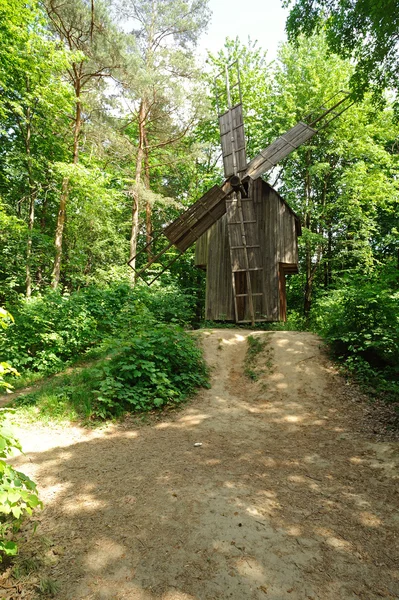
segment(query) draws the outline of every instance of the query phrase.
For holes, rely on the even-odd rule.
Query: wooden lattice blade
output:
[[[245,137],[243,121],[242,104],[238,104],[223,114],[219,116],[219,123],[224,172],[226,178],[238,173],[242,173],[246,169],[247,165],[245,146]],[[236,170],[234,167],[234,156],[235,154]]]
[[[163,233],[168,239],[173,244],[183,253],[226,212],[226,207],[225,202],[226,192],[216,184],[172,223],[164,229]]]
[[[249,164],[242,178],[250,177],[252,179],[256,179],[264,173],[274,167],[284,158],[305,142],[318,132],[304,122],[300,122],[277,139],[269,146],[258,154]]]

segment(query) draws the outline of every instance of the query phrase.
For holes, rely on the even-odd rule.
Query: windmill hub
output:
[[[234,192],[240,192],[243,198],[244,197],[248,197],[248,181],[244,182],[243,182],[238,175],[234,175],[230,177],[229,182],[230,186]]]
[[[239,176],[238,175],[234,175],[230,178],[229,182],[234,191],[239,191],[241,187],[241,181]]]

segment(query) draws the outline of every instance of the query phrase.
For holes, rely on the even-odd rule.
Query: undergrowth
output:
[[[264,366],[265,366],[270,370],[272,366],[271,356],[268,357],[263,365],[259,365],[259,355],[264,352],[270,343],[270,336],[266,334],[254,336],[251,335],[247,337],[247,342],[248,346],[244,362],[244,374],[253,381],[257,381],[261,375],[265,372]]]
[[[138,413],[178,404],[185,400],[198,387],[208,385],[208,371],[200,349],[195,338],[177,326],[162,324],[156,324],[147,330],[133,333],[131,337],[117,340],[108,345],[108,356],[87,367],[73,370],[69,373],[52,378],[38,389],[18,397],[15,401],[15,405],[27,419],[68,421],[82,420],[86,422],[116,417],[126,412]]]
[[[187,327],[194,318],[194,299],[188,294],[184,294],[174,285],[151,289],[138,285],[133,289],[129,284],[121,283],[104,288],[92,286],[71,294],[49,290],[28,300],[24,299],[8,307],[14,318],[9,320],[7,329],[0,330],[0,361],[6,360],[22,374],[17,386],[21,387],[50,374],[59,372],[75,362],[77,358],[94,358],[102,354],[104,345],[122,333],[148,327],[155,322],[176,324]]]
[[[345,371],[353,376],[366,392],[373,396],[377,396],[391,402],[399,403],[399,293],[397,289],[397,273],[392,283],[387,274],[381,273],[379,277],[375,276],[366,284],[361,276],[344,279],[345,286],[330,291],[319,299],[314,309],[313,318],[313,327],[327,341],[334,355],[342,365]]]

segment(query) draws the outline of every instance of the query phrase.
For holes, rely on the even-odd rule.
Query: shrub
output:
[[[0,558],[5,555],[12,556],[16,554],[18,549],[16,542],[12,540],[12,535],[19,527],[24,517],[31,515],[34,508],[43,505],[36,494],[36,485],[31,479],[8,464],[5,459],[11,454],[14,449],[21,450],[20,444],[5,424],[6,415],[2,409],[0,415]]]
[[[12,532],[16,530],[24,516],[31,514],[33,509],[41,504],[36,493],[36,485],[31,479],[8,464],[5,459],[11,454],[14,449],[21,450],[20,444],[5,423],[6,417],[5,410],[0,409],[0,562],[4,555],[12,556],[17,553],[17,543],[11,539]],[[6,362],[0,364],[0,389],[10,389],[10,385],[4,381],[3,375],[10,372],[18,373]],[[6,310],[0,307],[0,326],[5,329],[14,319]]]
[[[152,328],[135,334],[132,338],[121,343],[118,353],[99,369],[99,383],[94,406],[95,415],[103,418],[120,413],[125,410],[132,411],[146,411],[172,403],[180,402],[193,392],[195,388],[207,384],[207,370],[201,351],[193,337],[179,328],[168,325],[158,324]]]
[[[336,354],[344,360],[347,367],[361,377],[363,381],[392,391],[392,382],[396,382],[396,395],[399,391],[399,293],[392,291],[384,276],[366,281],[362,278],[354,277],[345,281],[343,286],[333,291],[318,301],[314,311],[316,329],[329,343]]]
[[[16,369],[11,366],[8,362],[2,361],[0,364],[0,393],[5,389],[8,393],[14,388],[11,384],[5,380],[5,376],[11,374],[16,376],[20,375],[19,374]],[[0,307],[0,328],[3,330],[7,328],[10,323],[14,322],[13,316],[4,309],[5,308]]]
[[[197,301],[194,295],[182,292],[176,285],[170,284],[166,286],[151,288],[146,287],[137,288],[137,295],[153,315],[157,321],[167,323],[173,323],[185,326],[191,326],[195,318],[196,303]]]
[[[63,294],[51,290],[30,300],[22,300],[12,308],[15,321],[6,331],[0,331],[0,356],[7,354],[7,358],[17,369],[47,374],[61,370],[67,362],[91,349],[100,346],[106,338],[118,335],[123,331],[129,332],[158,321],[187,325],[193,314],[193,302],[190,296],[182,293],[175,287],[169,286],[165,289],[149,289],[143,286],[132,289],[129,284],[123,283],[105,288],[92,286],[72,294]]]

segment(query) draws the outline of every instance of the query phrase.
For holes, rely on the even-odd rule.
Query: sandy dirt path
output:
[[[46,536],[50,545],[46,575],[57,581],[60,587],[55,597],[61,600],[250,600],[375,600],[399,598],[398,443],[377,442],[359,427],[364,408],[348,397],[347,387],[321,350],[319,338],[309,333],[281,332],[255,334],[269,337],[270,343],[262,360],[270,366],[256,383],[242,374],[248,330],[207,330],[203,333],[206,356],[212,370],[212,389],[202,391],[188,406],[168,419],[137,428],[127,422],[95,432],[76,428],[27,428],[23,433],[24,456],[16,457],[15,464],[37,480],[45,506],[36,536]]]

